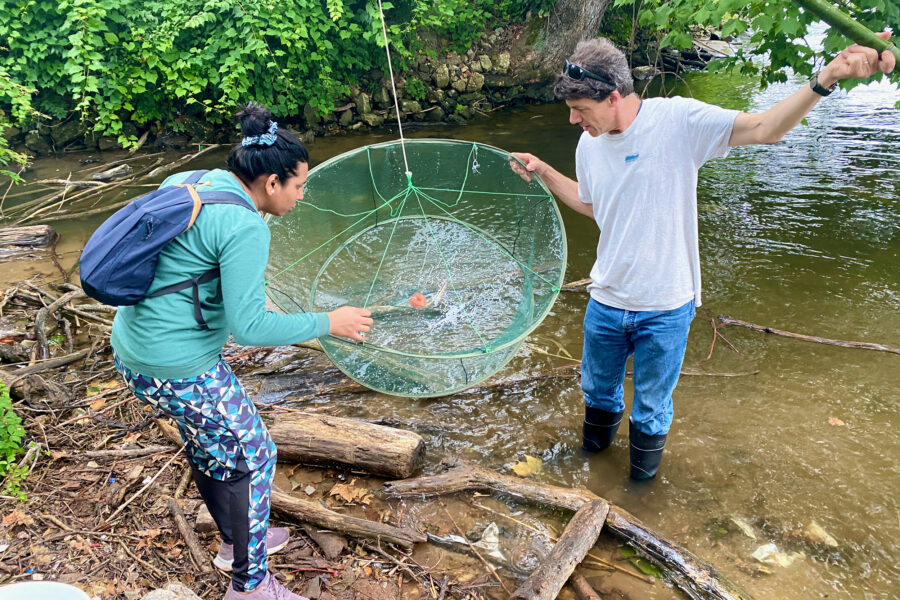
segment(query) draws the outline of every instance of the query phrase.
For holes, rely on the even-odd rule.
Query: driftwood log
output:
[[[554,600],[578,565],[596,543],[609,511],[609,504],[603,500],[595,500],[582,505],[568,524],[559,540],[541,564],[518,588],[510,597],[510,600]]]
[[[29,248],[44,247],[50,246],[58,235],[52,227],[45,225],[37,225],[35,226],[13,227],[6,227],[0,228],[0,247],[8,247],[12,246]]]
[[[608,530],[655,564],[667,571],[675,584],[691,598],[698,600],[751,600],[750,596],[718,572],[713,566],[649,528],[624,509],[611,504],[605,523]],[[385,483],[385,493],[396,496],[420,496],[444,494],[466,490],[490,490],[538,503],[577,511],[583,504],[602,499],[588,490],[557,487],[501,474],[466,461],[451,461],[448,470],[441,474]]]
[[[352,469],[389,477],[409,477],[421,467],[425,452],[425,441],[415,433],[349,419],[311,414],[294,413],[279,416],[278,420],[268,425],[269,431],[278,448],[278,456],[281,461],[317,465],[339,465]]]
[[[825,344],[848,348],[865,349],[900,354],[900,348],[891,347],[883,344],[864,342],[839,340],[801,334],[791,332],[751,323],[722,315],[718,317],[719,321],[728,326],[737,326],[747,328],[756,331],[803,341]]]
[[[353,537],[362,537],[395,544],[409,549],[416,543],[427,541],[425,534],[409,528],[400,528],[387,524],[344,515],[328,509],[316,503],[299,499],[273,488],[271,495],[271,509],[282,516],[330,530],[347,534]]]

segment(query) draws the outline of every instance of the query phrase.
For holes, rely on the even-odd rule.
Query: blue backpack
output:
[[[209,171],[201,170],[191,173],[183,183],[158,189],[136,199],[109,217],[92,235],[81,254],[79,265],[82,288],[87,295],[109,305],[133,305],[145,298],[154,278],[160,252],[168,242],[191,227],[204,204],[236,204],[257,212],[241,195],[228,192],[201,192],[196,189],[206,184],[195,185]],[[195,318],[202,329],[208,329],[200,311],[199,285],[219,277],[219,268],[215,267],[195,277],[155,291],[150,297],[156,297],[192,288]]]

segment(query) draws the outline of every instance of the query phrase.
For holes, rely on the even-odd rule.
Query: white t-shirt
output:
[[[576,171],[581,201],[592,205],[594,218],[601,232],[588,290],[598,302],[624,310],[641,311],[674,309],[694,298],[696,306],[701,305],[701,290],[696,189],[699,169],[708,159],[728,156],[728,142],[737,111],[724,109],[691,99],[676,97],[645,99],[637,116],[625,132],[592,137],[585,131],[576,150]]]

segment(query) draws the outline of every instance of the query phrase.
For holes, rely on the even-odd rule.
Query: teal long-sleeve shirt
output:
[[[267,310],[264,288],[264,272],[268,259],[270,232],[259,213],[238,205],[215,204],[204,206],[192,227],[169,242],[160,254],[154,279],[148,293],[199,275],[218,266],[221,272],[220,278],[200,285],[202,315],[210,329],[201,330],[194,316],[191,289],[152,298],[148,297],[135,305],[120,307],[114,321],[110,342],[122,362],[135,373],[161,379],[180,379],[200,375],[216,365],[230,333],[238,344],[253,346],[270,346],[297,343],[326,335],[331,327],[326,313],[283,314]],[[226,191],[238,194],[254,207],[252,200],[234,176],[223,170],[214,170],[202,176],[203,191]],[[186,179],[190,171],[168,177],[160,187],[177,184]]]

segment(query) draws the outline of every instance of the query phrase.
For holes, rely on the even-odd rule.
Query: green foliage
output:
[[[415,100],[425,100],[427,93],[427,89],[424,83],[418,79],[406,79],[406,92],[409,97]]]
[[[20,484],[27,472],[27,468],[18,468],[15,461],[22,452],[22,442],[26,433],[20,417],[13,410],[8,388],[0,380],[0,477],[5,477],[4,492],[18,496],[20,492]]]
[[[6,72],[0,70],[0,106],[7,105],[8,111],[0,107],[0,178],[9,178],[15,183],[19,183],[23,180],[17,173],[6,168],[11,162],[22,166],[26,164],[27,158],[25,154],[16,152],[8,147],[8,143],[3,133],[8,128],[23,122],[35,112],[31,107],[31,96],[35,90],[27,88],[12,81]]]
[[[137,141],[123,131],[122,121],[178,123],[180,116],[200,116],[212,123],[231,123],[235,107],[252,99],[269,106],[277,117],[297,117],[308,103],[323,115],[333,109],[335,101],[349,92],[349,83],[368,79],[371,69],[387,70],[378,5],[371,0],[293,0],[289,3],[264,0],[0,0],[0,70],[7,73],[5,81],[35,91],[31,101],[36,109],[59,120],[74,112],[99,135],[114,135],[126,146]],[[463,48],[479,35],[490,19],[503,18],[518,10],[517,2],[506,0],[498,6],[489,0],[397,0],[383,3],[395,65],[402,72],[422,48],[422,30],[429,30]],[[10,107],[12,102],[0,95],[0,110]],[[546,5],[550,0],[533,0],[534,5]]]
[[[818,22],[818,18],[801,10],[792,0],[615,0],[614,7],[637,8],[639,25],[658,32],[662,35],[660,47],[690,48],[693,32],[698,27],[710,26],[718,29],[723,36],[747,35],[745,43],[733,57],[716,61],[714,68],[759,76],[763,85],[773,82],[786,80],[786,67],[802,75],[809,75],[829,58],[851,43],[838,32],[830,27],[824,42],[826,56],[817,55],[804,40],[811,24]],[[853,18],[873,31],[882,31],[889,27],[896,32],[900,31],[900,4],[894,0],[854,0],[840,3],[840,8]],[[900,69],[896,69],[889,77],[894,81],[900,81]],[[859,82],[852,81],[842,84],[848,89]],[[753,60],[759,57],[765,57],[765,61]]]

